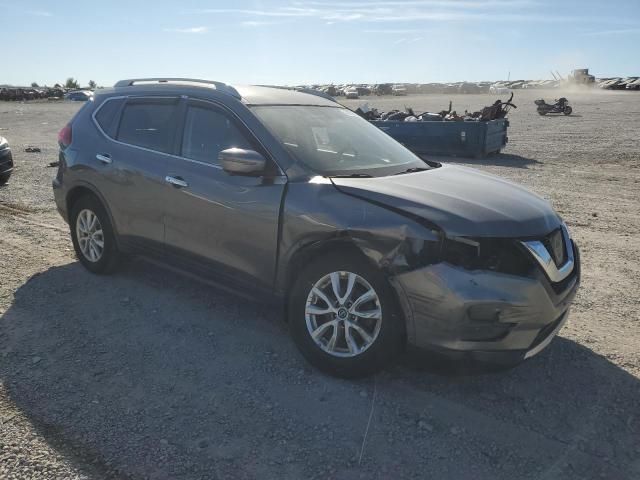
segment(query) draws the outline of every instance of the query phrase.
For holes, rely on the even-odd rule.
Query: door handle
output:
[[[97,154],[96,157],[96,159],[105,164],[111,164],[112,162],[111,156],[108,154]]]
[[[175,186],[176,187],[181,188],[188,187],[188,183],[182,179],[178,177],[168,176],[166,176],[165,179],[166,182]]]

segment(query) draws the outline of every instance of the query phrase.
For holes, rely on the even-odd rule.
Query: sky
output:
[[[213,79],[234,84],[281,84],[414,82],[418,83],[515,79],[551,79],[550,69],[565,75],[575,68],[588,68],[598,77],[640,75],[640,0],[287,0],[267,1],[245,0],[156,0],[149,2],[114,0],[93,2],[29,0],[25,1],[0,0],[0,84],[26,85],[32,82],[51,85],[74,76],[85,86],[91,79],[106,87],[123,78],[170,76]]]

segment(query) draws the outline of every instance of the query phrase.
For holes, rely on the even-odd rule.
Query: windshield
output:
[[[426,169],[430,168],[425,162],[380,130],[353,112],[344,108],[312,106],[256,106],[252,108],[257,116],[275,136],[298,160],[306,165],[316,173],[329,176],[384,176],[403,172],[409,169]]]

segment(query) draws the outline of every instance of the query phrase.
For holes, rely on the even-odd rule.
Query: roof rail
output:
[[[152,83],[154,82],[161,83],[180,82],[197,83],[214,86],[216,90],[227,93],[239,99],[242,97],[235,88],[222,82],[198,79],[182,78],[170,78],[164,77],[162,78],[141,78],[120,80],[113,86],[116,88],[132,86],[137,83]]]

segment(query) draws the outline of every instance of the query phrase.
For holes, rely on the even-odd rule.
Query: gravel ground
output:
[[[468,375],[448,371],[431,358],[408,354],[399,364],[374,377],[358,381],[336,380],[312,370],[295,350],[277,309],[240,301],[201,283],[139,260],[132,260],[111,277],[93,276],[82,269],[73,256],[67,227],[54,210],[50,182],[54,172],[47,164],[57,159],[55,135],[79,106],[66,103],[0,104],[0,132],[13,146],[17,168],[9,184],[0,191],[0,479],[99,479],[320,478],[343,479],[400,478],[529,479],[640,478],[640,469],[640,217],[640,158],[637,135],[640,95],[625,93],[568,94],[576,114],[568,118],[538,117],[532,99],[561,93],[522,91],[514,99],[521,106],[511,114],[510,143],[504,154],[483,160],[440,159],[473,166],[522,183],[549,199],[564,217],[583,251],[583,282],[568,324],[545,352],[512,370]],[[449,96],[430,95],[400,98],[370,98],[370,104],[385,109],[406,105],[438,112],[448,104]],[[487,95],[451,96],[457,111],[489,104],[495,98]],[[40,154],[24,153],[27,144],[43,148]]]

